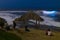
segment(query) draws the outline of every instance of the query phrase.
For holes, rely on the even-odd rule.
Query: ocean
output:
[[[26,12],[28,12],[28,11],[0,11],[0,17],[5,19],[8,23],[10,25],[10,24],[14,24],[12,22],[15,18],[21,17],[21,15],[25,14]],[[45,16],[40,14],[38,11],[36,14],[38,14],[39,16],[42,17],[44,20],[43,22],[40,22],[40,24],[43,24],[43,25],[56,26],[56,27],[60,27],[60,19],[59,18],[60,18],[60,14],[59,17],[58,16],[50,17],[49,16]],[[36,21],[35,20],[29,20],[32,21],[34,24]],[[58,18],[55,20],[55,18]],[[56,21],[57,20],[57,21]],[[58,20],[59,20],[59,21]],[[32,23],[31,24],[32,24]]]

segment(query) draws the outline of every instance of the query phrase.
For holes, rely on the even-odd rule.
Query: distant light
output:
[[[42,11],[44,15],[45,14],[53,14],[57,12],[55,11]]]

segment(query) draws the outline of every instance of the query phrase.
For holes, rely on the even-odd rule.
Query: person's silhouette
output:
[[[13,27],[15,30],[16,25],[15,21],[13,21]]]
[[[29,33],[30,29],[29,31],[28,26],[25,26],[25,31],[28,31]]]

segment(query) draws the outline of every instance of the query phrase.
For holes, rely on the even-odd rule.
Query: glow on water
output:
[[[54,14],[58,11],[41,11],[45,14]]]

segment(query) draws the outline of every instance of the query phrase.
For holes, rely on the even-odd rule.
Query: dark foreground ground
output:
[[[19,37],[16,35],[12,33],[6,32],[4,30],[0,30],[0,40],[21,40],[21,37]]]

